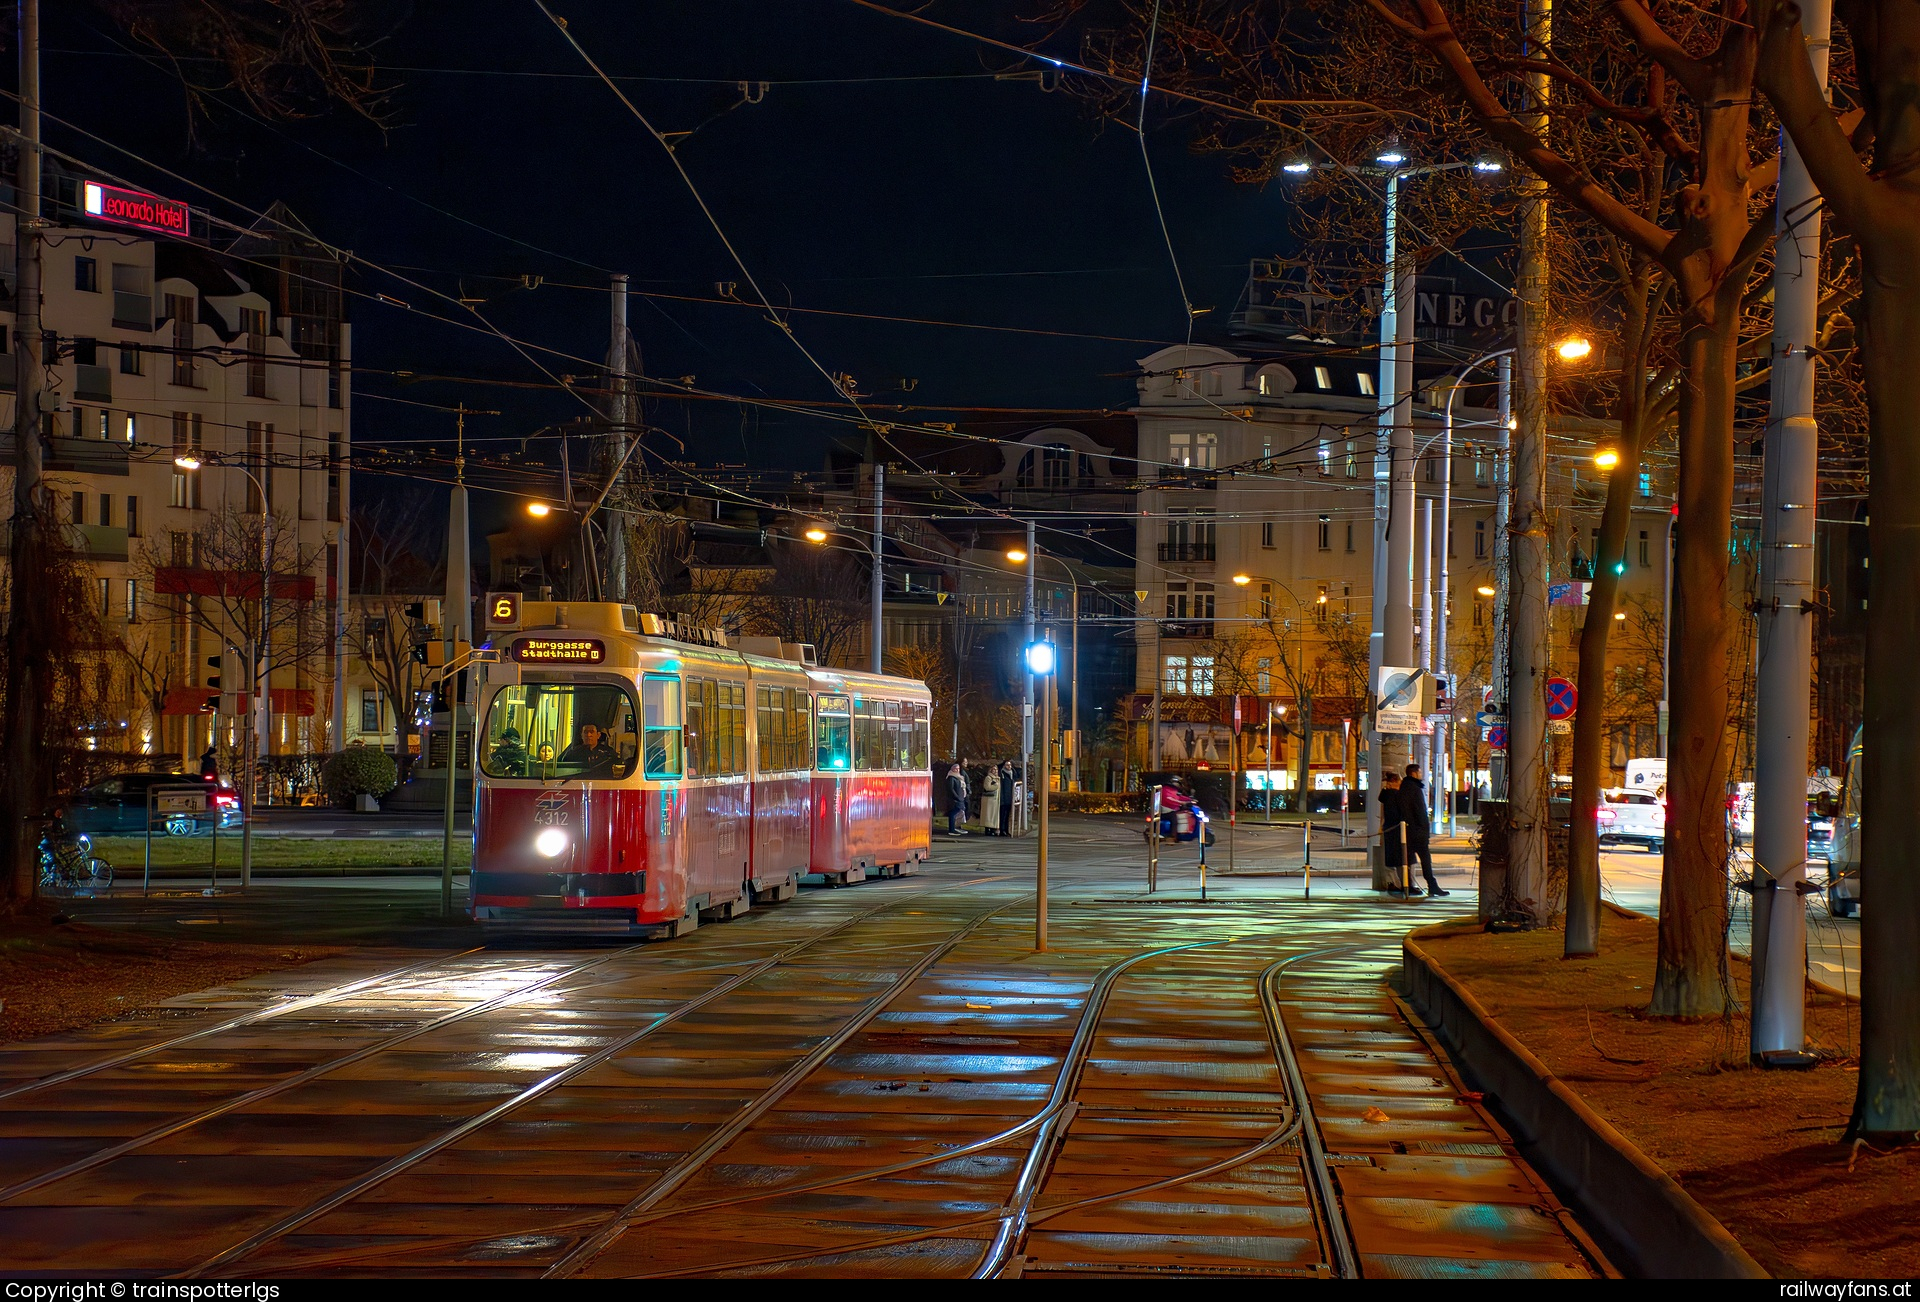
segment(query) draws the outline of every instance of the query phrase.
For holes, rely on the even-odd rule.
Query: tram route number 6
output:
[[[559,794],[549,795],[543,794],[536,800],[533,818],[534,826],[566,826],[569,822],[569,810],[567,797]]]

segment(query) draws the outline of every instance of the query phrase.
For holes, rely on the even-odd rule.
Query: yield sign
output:
[[[1562,677],[1553,677],[1548,680],[1546,687],[1546,707],[1549,720],[1562,720],[1571,718],[1577,710],[1578,693],[1573,683]]]

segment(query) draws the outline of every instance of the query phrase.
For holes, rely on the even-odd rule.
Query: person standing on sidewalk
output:
[[[966,817],[968,790],[965,774],[965,762],[963,758],[956,758],[949,767],[946,778],[949,803],[948,817],[949,825],[947,831],[949,835],[966,835],[958,824]]]
[[[981,790],[981,819],[983,823],[983,834],[987,836],[1002,835],[1000,817],[1001,812],[1000,799],[1001,779],[998,767],[990,763],[987,767]]]
[[[1401,895],[1406,893],[1402,887],[1403,848],[1400,775],[1389,769],[1382,774],[1382,788],[1378,797],[1380,804],[1380,834],[1382,838],[1385,864],[1389,870],[1389,894]]]
[[[1420,766],[1409,763],[1400,787],[1399,803],[1402,817],[1406,823],[1408,868],[1416,858],[1422,867],[1429,897],[1442,897],[1450,894],[1440,887],[1435,876],[1430,848],[1430,818]]]
[[[1000,767],[999,810],[999,825],[1003,836],[1012,837],[1014,799],[1016,783],[1012,764],[1010,760],[1002,763]]]

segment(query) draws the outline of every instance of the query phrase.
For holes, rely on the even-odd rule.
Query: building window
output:
[[[1193,586],[1193,596],[1192,609],[1194,619],[1209,621],[1215,619],[1215,591],[1213,583],[1196,582]]]
[[[100,596],[100,611],[103,618],[110,618],[113,612],[112,603],[112,579],[102,578],[98,580]]]
[[[1332,474],[1331,458],[1331,443],[1326,440],[1321,440],[1318,445],[1317,456],[1319,474],[1324,477]]]
[[[1214,694],[1214,656],[1195,656],[1190,658],[1190,671],[1189,678],[1190,694],[1197,696],[1210,696]]]
[[[86,524],[86,492],[78,490],[74,490],[71,495],[70,522],[77,526]]]
[[[132,411],[124,414],[123,429],[123,436],[126,443],[131,446],[136,442],[136,415]]]
[[[1331,550],[1331,528],[1330,515],[1323,513],[1318,516],[1317,527],[1317,549],[1323,551]]]
[[[1374,377],[1365,371],[1359,371],[1357,375],[1358,390],[1362,396],[1375,396]]]
[[[1163,666],[1162,691],[1169,695],[1187,695],[1189,687],[1188,666],[1187,656],[1165,656]]]
[[[1355,550],[1354,525],[1352,521],[1348,521],[1345,526],[1345,551],[1351,555]]]
[[[74,259],[74,287],[78,292],[99,293],[99,267],[96,259],[82,256]]]
[[[106,527],[111,527],[112,495],[102,492],[99,496],[99,513],[97,523]]]
[[[1316,622],[1324,623],[1327,617],[1328,603],[1328,585],[1323,583],[1317,586],[1315,613]]]
[[[121,374],[137,376],[144,373],[142,351],[135,345],[123,343],[119,349],[119,370]]]
[[[378,689],[367,688],[362,690],[359,731],[364,735],[379,735],[385,733],[383,702]]]
[[[1274,522],[1268,521],[1261,524],[1261,546],[1266,549],[1271,549],[1275,547],[1274,534]]]
[[[1169,435],[1169,462],[1173,467],[1211,469],[1216,463],[1217,433],[1210,431],[1180,431]]]
[[[202,451],[202,418],[200,413],[172,412],[172,434],[173,452],[175,459]]]
[[[168,294],[166,298],[165,314],[172,320],[172,368],[171,383],[180,387],[197,387],[194,355],[194,298],[190,295]]]
[[[1259,611],[1261,619],[1272,619],[1272,584],[1263,582],[1260,587],[1259,600]]]
[[[1484,617],[1485,601],[1476,595],[1473,605],[1473,624],[1476,628],[1482,626]]]
[[[1652,480],[1651,473],[1643,470],[1639,475],[1639,495],[1644,499],[1650,498],[1652,494]]]
[[[130,538],[141,537],[140,530],[139,497],[130,495],[126,499],[126,508],[125,521],[127,533]]]
[[[1270,376],[1263,372],[1257,376],[1257,392],[1259,396],[1271,396]]]
[[[1638,537],[1639,551],[1639,564],[1643,567],[1651,567],[1649,531],[1641,530]]]
[[[1349,479],[1357,479],[1358,460],[1354,443],[1350,440],[1345,443],[1345,477]]]
[[[1257,691],[1259,695],[1266,696],[1271,694],[1271,670],[1272,662],[1271,658],[1260,658],[1256,663],[1256,669]]]
[[[137,580],[127,578],[124,582],[125,604],[125,618],[128,623],[138,623],[138,589]]]
[[[1330,372],[1326,366],[1317,365],[1313,368],[1316,387],[1323,391],[1330,390],[1332,386]]]
[[[1474,528],[1474,554],[1477,560],[1486,558],[1487,522],[1484,518],[1475,521]]]

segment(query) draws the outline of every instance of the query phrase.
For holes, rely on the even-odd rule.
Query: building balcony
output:
[[[82,524],[72,527],[80,550],[91,560],[125,562],[129,556],[129,536],[125,528]]]
[[[1216,545],[1212,542],[1190,542],[1186,543],[1162,543],[1158,545],[1158,559],[1162,562],[1185,563],[1213,563],[1216,557]]]
[[[1214,622],[1210,620],[1185,620],[1183,621],[1162,621],[1160,625],[1161,637],[1169,639],[1210,639],[1214,637]]]
[[[113,294],[113,307],[112,324],[116,328],[150,332],[154,327],[151,295],[116,290]]]
[[[43,468],[47,471],[126,477],[129,473],[129,447],[125,442],[56,436],[48,441],[47,452]],[[0,459],[10,466],[15,458],[15,440],[9,428],[0,439]]]

